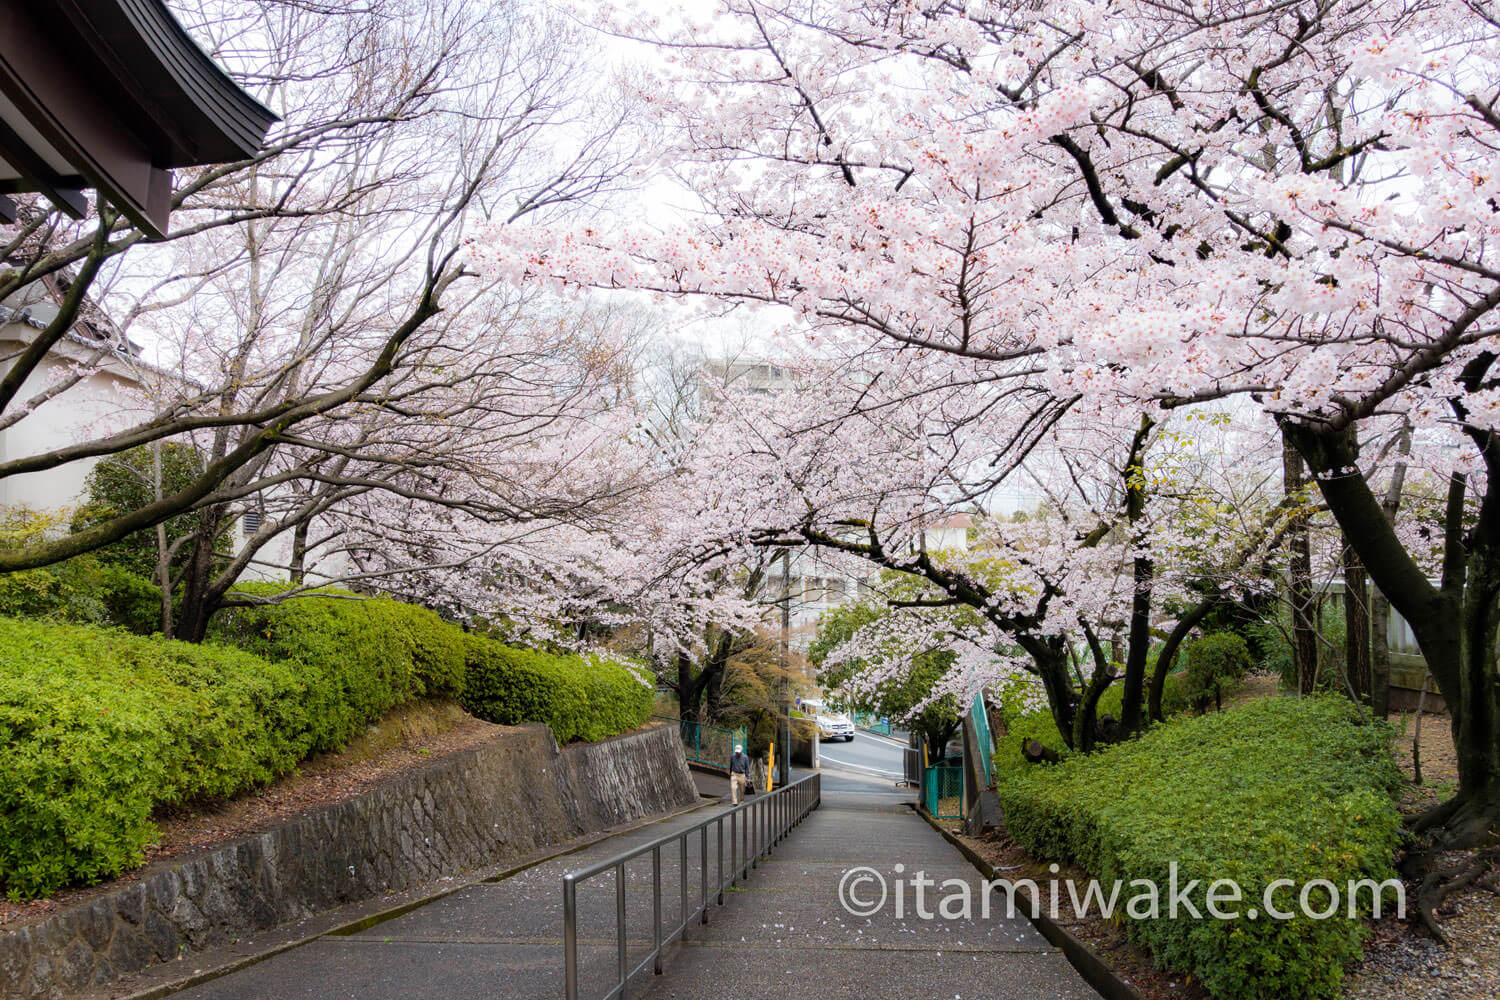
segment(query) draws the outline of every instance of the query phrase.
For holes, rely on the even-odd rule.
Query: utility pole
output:
[[[790,781],[791,733],[791,707],[789,667],[790,613],[790,566],[791,548],[782,548],[782,594],[780,652],[782,716],[780,723],[782,749],[778,771],[778,780],[784,788]]]

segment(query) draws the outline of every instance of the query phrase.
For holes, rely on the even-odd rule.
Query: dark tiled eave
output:
[[[23,190],[39,192],[64,211],[79,217],[84,209],[82,189],[94,188],[150,234],[162,236],[167,230],[173,168],[235,161],[253,155],[276,117],[242,90],[196,45],[159,0],[0,0],[0,92],[17,110],[0,134],[0,154],[22,178],[0,186],[0,195]],[[22,133],[33,129],[45,147]]]

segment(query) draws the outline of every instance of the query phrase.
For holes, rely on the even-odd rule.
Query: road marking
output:
[[[876,733],[866,730],[861,730],[866,736],[887,742],[893,745],[903,748],[909,747],[909,743],[897,740],[895,738]]]
[[[837,758],[820,751],[820,757],[841,767],[850,768],[882,776],[899,779],[904,777],[904,773],[875,768],[840,760]]]

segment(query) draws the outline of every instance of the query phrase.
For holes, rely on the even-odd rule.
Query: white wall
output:
[[[120,429],[148,413],[131,395],[137,384],[122,363],[107,371],[92,373],[70,389],[45,403],[16,424],[0,432],[0,462],[27,457],[94,438],[113,429]],[[25,506],[48,511],[68,511],[78,504],[87,476],[97,459],[84,459],[44,471],[0,479],[0,506]],[[44,390],[56,378],[66,376],[71,364],[87,355],[81,346],[66,342],[48,356],[26,380],[18,397],[18,404]],[[10,357],[29,343],[34,331],[10,323],[0,328],[0,357]]]

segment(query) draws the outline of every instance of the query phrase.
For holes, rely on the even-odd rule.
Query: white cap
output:
[[[736,745],[734,749],[735,749],[735,752],[742,752],[743,749],[741,745]]]

